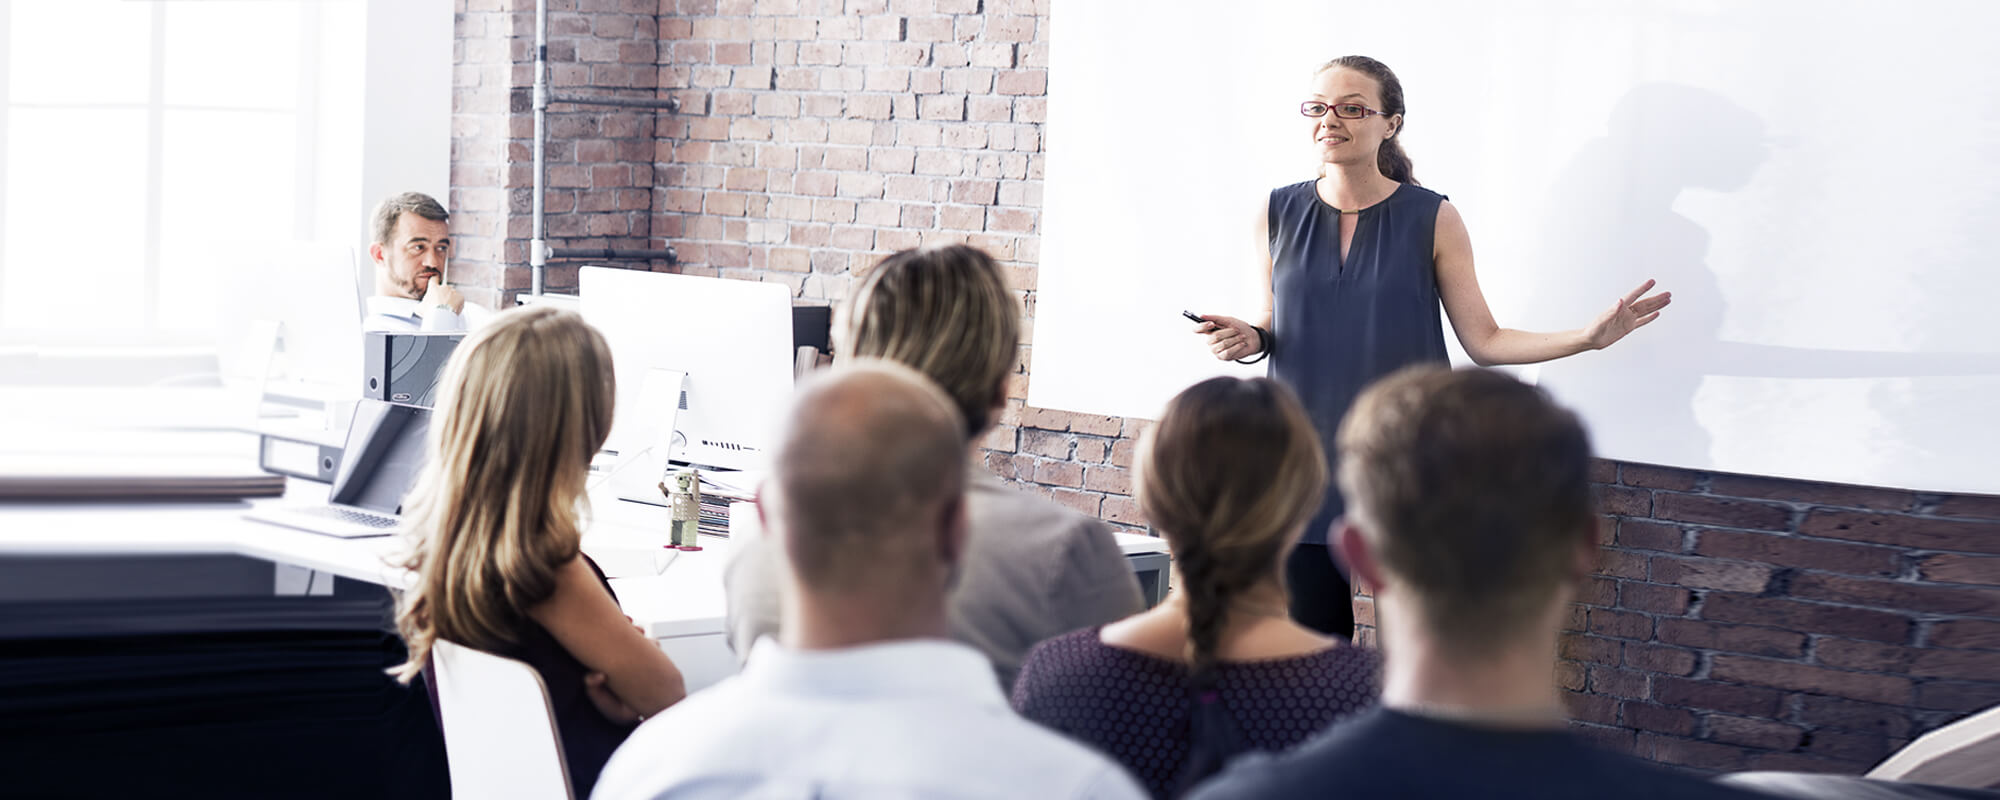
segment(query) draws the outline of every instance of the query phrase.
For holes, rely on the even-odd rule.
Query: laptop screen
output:
[[[427,455],[427,435],[430,413],[428,409],[394,404],[372,399],[361,399],[358,404],[347,437],[339,470],[332,485],[330,502],[388,514],[398,514],[405,494],[410,490]]]

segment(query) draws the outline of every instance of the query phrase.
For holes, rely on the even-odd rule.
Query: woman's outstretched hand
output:
[[[1656,285],[1656,281],[1649,279],[1635,289],[1615,302],[1613,306],[1598,316],[1585,330],[1585,337],[1592,349],[1602,349],[1615,343],[1631,332],[1657,319],[1662,309],[1671,302],[1671,293],[1664,292],[1648,296],[1643,296]]]
[[[1249,323],[1232,317],[1220,315],[1201,315],[1202,322],[1197,324],[1193,329],[1195,333],[1206,336],[1209,349],[1218,360],[1233,360],[1250,357],[1262,349],[1262,339]]]

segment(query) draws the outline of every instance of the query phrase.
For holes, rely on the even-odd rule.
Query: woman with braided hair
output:
[[[1329,478],[1325,459],[1311,420],[1291,391],[1269,379],[1214,378],[1182,391],[1141,441],[1136,496],[1145,515],[1166,538],[1175,562],[1175,592],[1157,607],[1120,621],[1050,639],[1030,652],[1013,691],[1014,705],[1023,715],[1105,751],[1133,772],[1157,798],[1177,796],[1242,751],[1288,749],[1340,717],[1374,704],[1378,661],[1373,652],[1298,624],[1289,617],[1283,565],[1316,508]]]

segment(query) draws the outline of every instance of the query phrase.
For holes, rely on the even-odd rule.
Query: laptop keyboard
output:
[[[299,513],[311,516],[337,520],[373,528],[387,530],[395,528],[399,522],[398,518],[374,513],[330,506],[313,506],[296,509]]]

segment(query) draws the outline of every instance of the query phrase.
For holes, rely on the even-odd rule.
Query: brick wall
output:
[[[533,127],[531,105],[535,29],[533,0],[456,0],[450,211],[455,249],[450,279],[465,286],[468,299],[493,307],[506,305],[529,286],[528,249],[531,233]],[[554,247],[651,249],[663,246],[652,232],[657,184],[654,173],[657,114],[649,111],[557,104],[547,113],[545,236]],[[547,19],[550,90],[562,94],[639,99],[658,98],[661,0],[551,0]],[[546,291],[574,293],[578,261],[550,262],[544,277]],[[639,268],[665,268],[663,263],[626,263]]]
[[[657,12],[656,87],[682,101],[682,114],[658,116],[647,162],[624,162],[648,133],[609,119],[653,119],[635,112],[596,112],[578,135],[612,145],[564,156],[614,168],[569,172],[569,234],[594,237],[590,214],[622,214],[625,235],[678,249],[686,273],[783,283],[805,304],[842,298],[852,276],[893,250],[942,241],[971,241],[999,258],[1024,307],[1024,340],[1006,411],[985,442],[985,464],[1015,485],[1124,527],[1144,529],[1129,487],[1134,441],[1146,422],[1027,407],[1041,204],[1049,0],[660,0],[640,3],[584,0],[581,12],[554,14],[551,35],[572,41],[574,65],[556,70],[558,86],[644,87],[629,71],[597,69],[648,55],[619,22],[609,23],[616,51],[590,42],[600,18]],[[1607,744],[1666,762],[1711,769],[1756,767],[1857,771],[1913,735],[2000,699],[2000,531],[2000,498],[1951,497],[1603,463],[1597,474],[1608,524],[1604,564],[1573,616],[1560,673],[1580,729]],[[532,40],[532,3],[479,12],[460,0],[459,146],[454,151],[454,209],[494,214],[505,226],[458,234],[488,236],[496,244],[481,249],[494,289],[525,287],[527,104],[522,90],[500,91],[528,85],[524,47],[477,44],[495,37]],[[651,177],[649,213],[620,200]],[[1358,610],[1366,640],[1373,611],[1364,597]]]
[[[2000,497],[1951,496],[1713,473],[1602,461],[1595,472],[1606,540],[1601,565],[1572,612],[1560,648],[1558,675],[1576,727],[1605,745],[1664,762],[1710,770],[1773,769],[1859,773],[1914,737],[1969,712],[2000,703],[2000,545]],[[1372,603],[1365,596],[1356,605],[1359,622],[1373,624]]]

